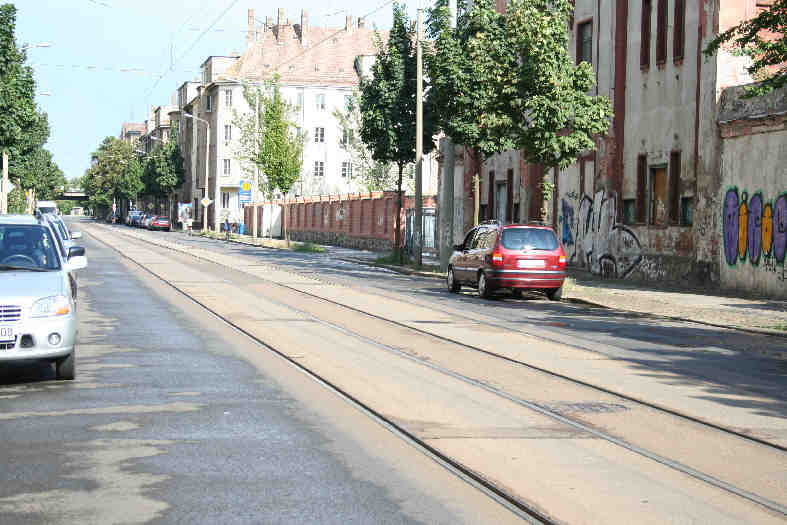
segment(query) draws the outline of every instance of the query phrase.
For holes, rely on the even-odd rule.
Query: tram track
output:
[[[748,500],[779,514],[787,516],[787,508],[779,502],[765,498],[713,476],[603,431],[594,426],[564,415],[547,406],[524,399],[479,380],[360,333],[345,326],[317,317],[310,312],[270,298],[265,299],[331,329],[339,331],[348,336],[478,388],[563,424],[636,454],[724,491]],[[417,436],[367,405],[339,386],[311,370],[279,349],[246,330],[208,305],[179,288],[178,284],[161,276],[103,240],[94,236],[98,240],[207,310],[214,316],[286,360],[353,403],[396,433],[407,439],[450,469],[502,502],[519,510],[523,515],[541,522],[550,522],[550,517],[492,483],[443,454]],[[422,336],[432,338],[518,366],[609,395],[698,424],[733,437],[784,452],[784,447],[628,396],[481,348],[332,300],[290,285],[270,280],[255,274],[254,277],[270,285],[345,309],[359,315],[394,325]],[[158,246],[204,262],[229,267],[220,262],[133,236],[125,235],[141,244]],[[402,300],[385,295],[391,300]]]

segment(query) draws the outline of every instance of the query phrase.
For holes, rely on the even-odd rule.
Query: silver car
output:
[[[5,361],[40,359],[55,363],[57,379],[75,379],[76,320],[76,288],[71,273],[87,266],[84,247],[71,246],[64,258],[60,250],[51,224],[42,217],[5,215],[0,217],[0,364]]]

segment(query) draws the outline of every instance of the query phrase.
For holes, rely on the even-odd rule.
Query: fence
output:
[[[393,191],[298,198],[285,204],[281,201],[270,203],[262,203],[247,207],[245,213],[246,229],[250,232],[254,212],[261,214],[264,204],[285,207],[286,228],[291,239],[379,251],[390,250],[394,245],[395,233],[397,193]],[[425,222],[425,232],[431,231],[430,238],[423,243],[434,249],[435,243],[434,213],[435,205],[435,196],[423,196]],[[403,198],[401,218],[402,236],[402,245],[406,245],[406,223],[409,209],[413,211],[415,203],[414,197],[408,196]],[[263,224],[262,217],[258,214],[258,224]],[[258,228],[258,235],[262,236],[262,228]],[[431,215],[427,215],[427,209],[432,209]]]

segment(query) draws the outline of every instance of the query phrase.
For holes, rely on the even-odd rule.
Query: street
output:
[[[787,483],[786,363],[739,351],[742,345],[780,345],[784,339],[617,314],[538,298],[481,300],[473,293],[451,296],[440,281],[401,275],[315,254],[262,249],[201,238],[81,222],[91,266],[80,275],[80,324],[77,380],[73,385],[53,382],[50,368],[33,363],[0,368],[4,481],[0,502],[3,523],[129,522],[488,523],[516,521],[631,523],[780,523],[785,519]]]

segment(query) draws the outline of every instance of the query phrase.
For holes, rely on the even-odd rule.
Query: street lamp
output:
[[[205,124],[207,129],[206,142],[206,156],[205,169],[206,195],[209,188],[210,144],[210,122],[204,119],[195,116],[184,111],[183,116]],[[219,234],[218,208],[218,204],[217,200],[219,188],[218,181],[218,172],[217,174],[215,183],[214,198],[214,219],[216,231]],[[203,233],[207,231],[207,208],[203,216],[203,222],[202,229]]]
[[[40,42],[42,43],[34,44],[30,44],[23,46],[20,50],[20,51],[24,51],[31,48],[47,48],[52,46],[52,44],[48,42]]]

